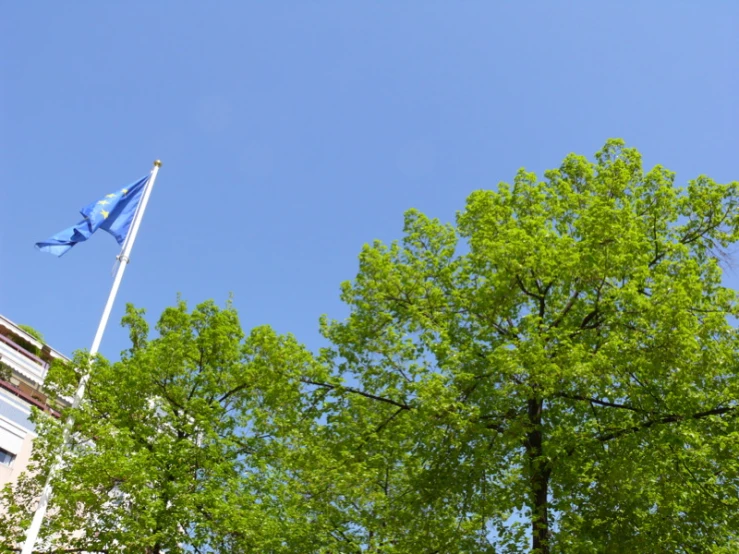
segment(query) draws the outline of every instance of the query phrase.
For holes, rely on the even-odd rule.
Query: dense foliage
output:
[[[43,334],[39,331],[32,327],[28,325],[20,324],[18,327],[43,344],[45,342]]]
[[[719,185],[704,175],[679,188],[672,173],[659,166],[644,172],[639,153],[614,139],[591,160],[572,154],[541,180],[522,170],[511,184],[471,194],[455,225],[445,224],[412,210],[406,214],[404,240],[387,246],[378,242],[362,249],[358,276],[341,288],[351,313],[345,321],[322,320],[321,329],[330,346],[313,355],[291,338],[260,327],[244,338],[234,310],[205,303],[190,312],[182,302],[162,315],[152,340],[140,311],[128,310],[132,347],[119,363],[96,362],[86,403],[75,415],[78,445],[60,475],[46,532],[62,544],[94,551],[472,553],[495,552],[733,552],[739,550],[739,337],[733,323],[739,314],[736,293],[722,286],[721,257],[739,237],[739,184]],[[60,424],[41,417],[36,478],[26,478],[4,495],[12,510],[0,529],[9,538],[22,529]],[[68,394],[79,376],[68,367],[56,369],[48,386]]]

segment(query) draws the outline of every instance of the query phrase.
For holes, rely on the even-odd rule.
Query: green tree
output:
[[[512,185],[472,193],[453,227],[412,210],[406,214],[404,239],[388,246],[378,242],[362,250],[358,277],[343,286],[342,298],[352,310],[346,321],[323,321],[323,332],[333,345],[324,355],[335,366],[335,381],[321,384],[333,399],[324,444],[342,471],[325,512],[344,528],[338,551],[409,552],[521,552],[529,541],[533,552],[723,552],[739,550],[739,427],[737,423],[739,339],[730,319],[739,315],[736,293],[722,286],[721,254],[739,237],[739,185],[720,185],[704,175],[679,188],[672,173],[659,165],[644,173],[639,152],[613,139],[591,161],[579,155],[567,155],[560,168],[546,172],[544,181],[521,169]],[[363,393],[357,395],[340,386],[343,381]]]
[[[297,552],[379,554],[522,552],[736,552],[739,548],[739,336],[732,323],[739,314],[737,295],[722,285],[721,256],[739,237],[739,184],[720,185],[703,175],[682,188],[674,185],[674,175],[660,166],[644,173],[638,151],[610,140],[592,162],[573,154],[541,181],[525,170],[493,191],[474,191],[454,226],[408,211],[403,240],[387,246],[378,242],[362,250],[358,276],[341,290],[351,312],[344,321],[321,320],[328,346],[316,357],[291,338],[261,327],[244,336],[233,308],[202,304],[190,312],[183,303],[164,311],[152,340],[141,312],[129,307],[125,320],[133,345],[117,364],[96,360],[87,399],[76,413],[75,446],[60,473],[46,534],[57,548],[115,552]],[[6,549],[20,536],[60,435],[59,422],[36,413],[40,436],[33,471],[3,494],[9,515],[0,522]],[[70,394],[87,362],[81,355],[73,365],[53,367],[48,386],[53,394]]]
[[[42,551],[137,552],[152,554],[166,552],[294,552],[296,543],[309,544],[312,538],[301,536],[301,525],[288,525],[293,507],[300,500],[290,487],[285,464],[293,462],[294,441],[315,418],[300,392],[300,376],[311,375],[312,357],[290,337],[279,337],[267,328],[256,329],[245,339],[233,308],[220,309],[208,301],[190,312],[182,302],[164,311],[157,325],[158,338],[150,339],[143,313],[129,306],[124,322],[129,327],[132,347],[113,365],[100,358],[95,361],[85,400],[79,410],[65,412],[75,417],[74,442],[55,481],[51,508],[42,530]],[[8,552],[21,541],[32,514],[30,510],[59,444],[61,422],[36,412],[39,437],[35,444],[32,469],[13,487],[6,487],[3,496],[7,516],[0,523],[0,543]],[[71,395],[80,379],[78,367],[88,367],[83,353],[72,364],[54,366],[45,385],[54,394]]]

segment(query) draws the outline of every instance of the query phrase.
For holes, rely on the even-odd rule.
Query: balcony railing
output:
[[[0,388],[4,389],[27,403],[32,405],[49,414],[56,418],[60,418],[60,413],[49,406],[45,403],[25,392],[19,387],[1,379],[0,380]]]
[[[37,356],[18,345],[6,337],[0,334],[0,360],[14,371],[18,372],[22,376],[38,384],[42,384],[48,370],[48,364]]]

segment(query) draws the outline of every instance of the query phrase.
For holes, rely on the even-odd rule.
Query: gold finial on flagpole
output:
[[[161,160],[156,160],[152,163],[157,167],[161,167],[162,163]]]

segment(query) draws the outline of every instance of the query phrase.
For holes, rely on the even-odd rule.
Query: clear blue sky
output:
[[[400,238],[403,211],[412,207],[449,221],[471,191],[511,179],[521,165],[537,171],[556,166],[569,151],[592,155],[608,137],[622,137],[642,151],[647,164],[661,163],[678,172],[681,183],[704,172],[721,181],[739,179],[739,3],[734,1],[566,2],[421,1],[381,2],[202,2],[170,1],[3,3],[0,43],[0,314],[41,329],[52,346],[66,353],[89,346],[111,283],[111,268],[118,249],[112,237],[101,233],[60,259],[35,251],[32,244],[78,221],[79,208],[147,173],[156,157],[164,161],[101,352],[114,359],[128,343],[118,324],[126,301],[147,308],[152,320],[181,293],[191,303],[211,298],[223,303],[232,291],[246,329],[265,322],[314,346],[318,344],[317,319],[322,312],[340,318],[346,313],[338,299],[339,283],[355,275],[359,250],[366,241]]]

